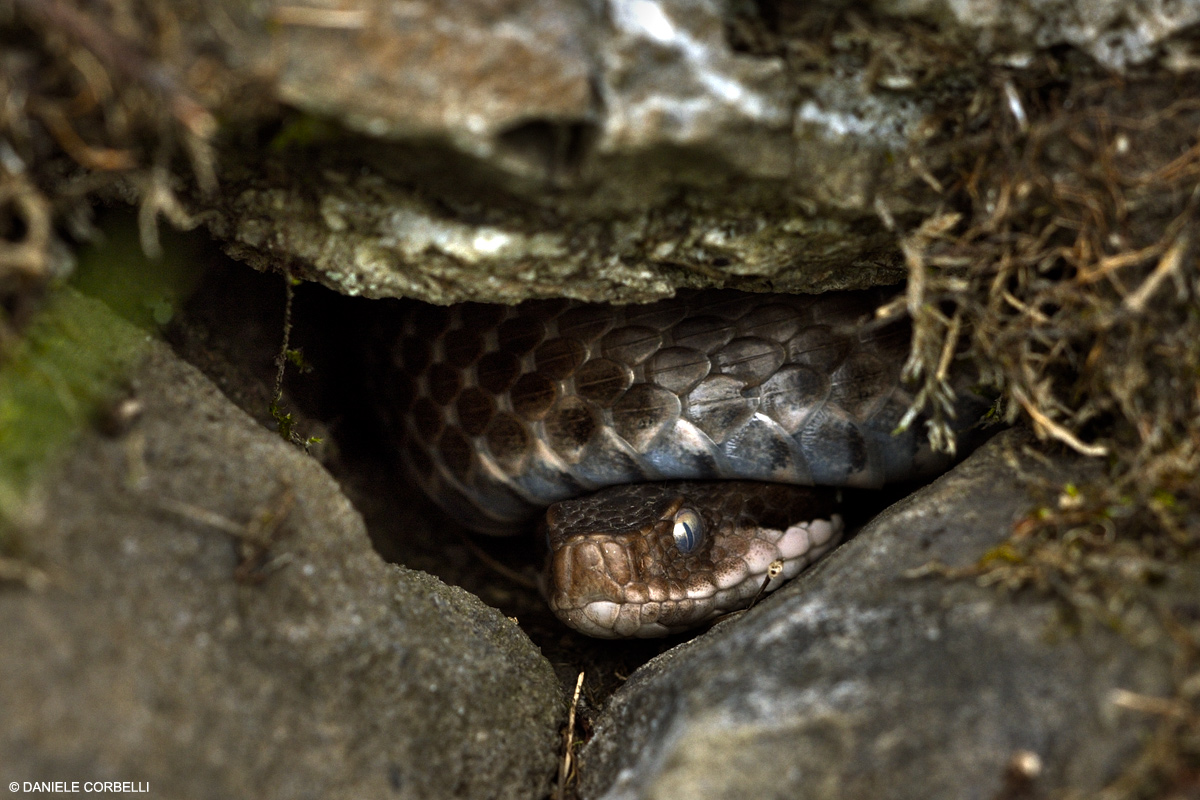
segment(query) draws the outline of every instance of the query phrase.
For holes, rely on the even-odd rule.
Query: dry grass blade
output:
[[[573,783],[575,776],[573,751],[575,740],[575,732],[577,711],[585,676],[584,672],[580,671],[575,686],[564,733],[564,746],[559,768],[557,788],[555,794],[556,800],[565,800],[568,786]]]

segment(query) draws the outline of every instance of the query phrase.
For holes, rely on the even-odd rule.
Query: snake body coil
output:
[[[929,449],[921,425],[893,434],[912,399],[899,378],[910,344],[907,324],[864,325],[887,295],[876,291],[800,296],[713,290],[680,292],[676,298],[640,306],[592,305],[563,300],[530,301],[514,307],[467,304],[446,308],[422,305],[403,319],[390,354],[395,367],[382,382],[387,404],[398,410],[404,458],[411,476],[449,513],[473,529],[498,535],[521,531],[549,505],[607,487],[667,481],[756,481],[803,486],[872,487],[942,471],[950,459]],[[624,602],[579,598],[580,589],[551,590],[551,601],[568,622],[596,635],[658,635],[683,625],[660,623],[666,610],[705,592],[684,586],[672,601],[663,583],[633,575],[635,606],[648,611],[636,624],[603,604]],[[676,526],[676,516],[692,502],[618,500],[639,503],[650,519],[633,525],[666,543]],[[805,561],[835,539],[839,528],[828,505],[805,500],[808,513],[821,513],[829,526],[809,535],[798,560]],[[616,545],[584,546],[590,557],[552,559],[551,577],[573,582],[587,560],[603,562]],[[588,513],[568,510],[557,515],[614,535],[614,512],[587,505]],[[728,518],[696,518],[714,539],[720,529],[738,528],[746,538],[750,511],[741,509]],[[764,579],[751,569],[741,579],[754,595]],[[712,597],[729,588],[728,574],[718,580],[709,575]],[[781,542],[791,523],[771,520]],[[651,559],[631,552],[626,555],[635,567]],[[577,533],[559,534],[559,545]]]

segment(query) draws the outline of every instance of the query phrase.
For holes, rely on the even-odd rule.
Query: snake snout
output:
[[[665,598],[665,593],[652,587],[640,579],[637,568],[638,560],[628,542],[619,541],[616,537],[583,536],[561,545],[549,556],[547,596],[550,607],[565,624],[588,635],[603,638],[664,635],[666,629],[653,629],[654,603]]]
[[[685,483],[610,488],[586,497],[556,504],[547,514],[547,536],[550,549],[545,575],[547,601],[559,620],[581,632],[598,638],[655,637],[682,631],[746,606],[760,592],[773,590],[838,543],[843,525],[829,494],[792,486],[751,487],[739,483],[693,484]]]

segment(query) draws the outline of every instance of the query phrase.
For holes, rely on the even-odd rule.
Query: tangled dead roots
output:
[[[979,366],[984,381],[1001,389],[1008,421],[1025,416],[1039,433],[1085,455],[1107,458],[1110,466],[1099,506],[1148,508],[1158,525],[1180,537],[1198,512],[1196,475],[1200,472],[1200,275],[1196,237],[1200,191],[1200,87],[1194,79],[1180,79],[1173,85],[1160,79],[1138,83],[1102,80],[1042,95],[1038,106],[1027,108],[1011,81],[1003,82],[990,99],[993,122],[982,134],[963,137],[938,153],[943,162],[935,183],[942,189],[945,211],[927,219],[901,242],[910,277],[906,302],[915,324],[914,350],[907,372],[918,379],[935,416],[945,413],[945,377],[955,352]]]

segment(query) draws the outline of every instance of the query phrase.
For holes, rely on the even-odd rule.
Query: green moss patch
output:
[[[0,369],[0,554],[12,555],[20,548],[10,523],[22,517],[26,492],[82,430],[91,425],[108,402],[119,392],[129,371],[144,357],[151,337],[120,319],[103,304],[67,288],[52,295],[24,332],[22,339],[12,344]]]

